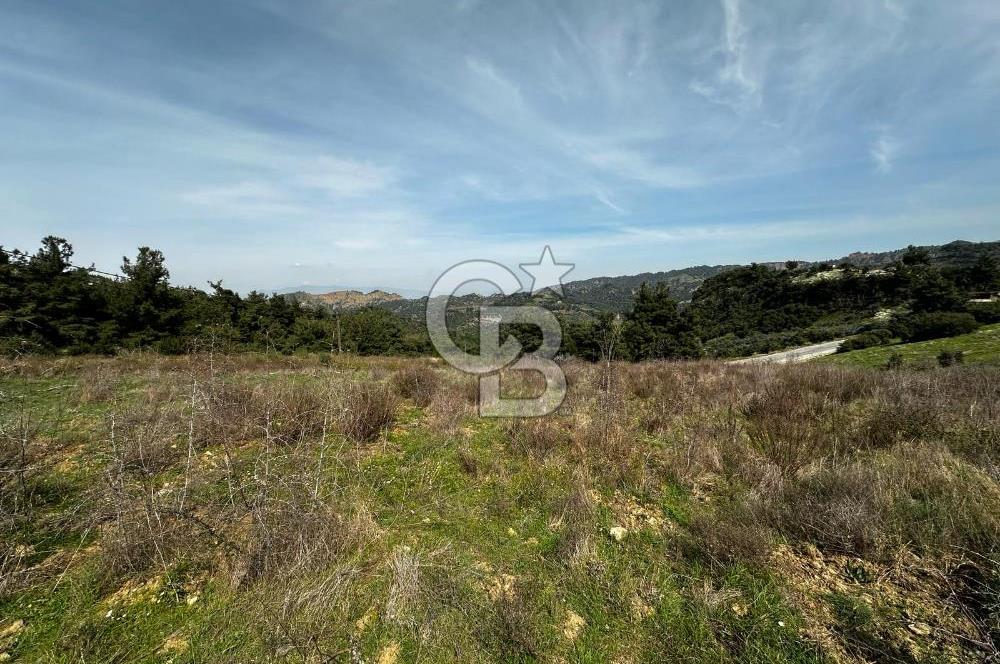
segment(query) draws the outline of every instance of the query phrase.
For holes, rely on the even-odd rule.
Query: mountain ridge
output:
[[[799,267],[851,264],[864,269],[883,267],[900,259],[907,247],[879,252],[858,251],[839,258],[816,261],[792,259],[785,261],[765,261],[737,264],[700,265],[663,271],[614,276],[599,276],[564,283],[562,298],[547,290],[533,296],[519,292],[511,296],[468,294],[452,298],[450,309],[462,310],[499,302],[534,303],[554,310],[589,315],[602,311],[621,313],[630,310],[633,294],[643,282],[650,284],[665,283],[677,301],[687,302],[704,281],[726,271],[750,264],[764,265],[776,269],[784,269],[787,263],[796,263]],[[332,309],[346,309],[376,306],[400,315],[416,318],[422,317],[427,297],[408,298],[395,293],[376,289],[368,293],[353,290],[316,294],[299,291],[285,296],[310,305],[326,306]],[[1000,261],[1000,241],[982,242],[956,240],[945,244],[916,246],[927,252],[932,264],[950,267],[968,267],[984,252]]]

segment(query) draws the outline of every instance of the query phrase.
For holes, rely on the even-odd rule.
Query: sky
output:
[[[626,2],[347,0],[3,0],[0,14],[0,245],[33,250],[45,234],[64,236],[76,247],[76,262],[112,272],[142,244],[163,250],[174,283],[203,287],[217,279],[240,291],[328,285],[420,291],[456,261],[485,258],[511,265],[536,261],[547,244],[558,261],[577,264],[569,279],[724,263],[837,257],[853,251],[1000,237],[1000,1],[914,2],[898,0]]]

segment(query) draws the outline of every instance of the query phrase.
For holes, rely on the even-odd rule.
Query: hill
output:
[[[388,302],[399,301],[403,299],[400,295],[379,290],[374,290],[367,293],[355,290],[341,290],[323,293],[311,293],[303,291],[298,291],[284,295],[287,299],[307,305],[326,307],[334,310],[343,309],[354,309],[366,307]]]
[[[963,363],[970,364],[1000,365],[1000,325],[989,325],[969,334],[939,339],[874,347],[826,356],[817,361],[824,363],[846,365],[859,365],[869,367],[885,367],[891,356],[898,355],[902,365],[920,368],[937,366],[938,355],[944,351],[954,352],[961,351]]]
[[[926,251],[932,265],[948,268],[960,268],[972,266],[980,256],[987,255],[1000,262],[1000,241],[976,243],[962,240],[957,240],[943,245],[932,245],[918,246],[917,248]],[[837,265],[847,263],[861,267],[882,267],[900,259],[907,249],[903,248],[884,252],[855,252],[839,259],[827,262]]]
[[[565,315],[571,319],[588,319],[600,312],[624,313],[631,309],[634,294],[642,283],[667,285],[675,299],[682,303],[690,302],[700,287],[707,281],[743,266],[732,264],[720,265],[703,265],[658,272],[646,272],[633,275],[605,276],[563,283],[564,296],[560,298],[549,290],[532,297],[522,293],[509,297],[470,294],[452,299],[451,306],[456,313],[471,311],[481,305],[514,304],[537,304]],[[989,256],[1000,263],[1000,242],[988,242],[976,243],[959,240],[943,245],[929,245],[916,248],[926,251],[931,265],[946,270],[963,269],[973,265],[980,256]],[[823,266],[852,265],[865,269],[884,268],[899,260],[908,249],[902,248],[884,252],[856,252],[844,257],[821,261],[794,261],[798,269],[813,274],[826,274],[819,269]],[[416,319],[423,317],[426,302],[425,298],[398,298],[377,302],[376,305],[398,315]],[[768,262],[753,264],[778,272],[785,270],[786,262]],[[826,276],[838,277],[840,272],[832,272]]]

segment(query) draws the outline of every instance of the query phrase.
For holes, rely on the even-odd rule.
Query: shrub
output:
[[[748,505],[741,502],[735,502],[730,504],[721,505],[712,510],[700,510],[694,514],[688,526],[692,539],[685,547],[690,555],[706,557],[710,563],[723,565],[742,564],[758,565],[763,564],[773,547],[773,540],[769,530]]]
[[[395,413],[398,403],[395,396],[384,384],[355,383],[348,386],[342,397],[339,424],[341,433],[355,442],[368,442],[375,439],[384,431],[391,427],[395,420]]]
[[[892,351],[889,355],[883,368],[889,370],[901,369],[904,363],[903,357],[898,351]]]
[[[964,352],[960,350],[953,350],[943,349],[937,356],[937,360],[940,367],[947,367],[962,364],[964,360]]]
[[[847,352],[886,344],[892,337],[891,331],[882,328],[861,333],[848,338],[838,347],[838,352]]]
[[[414,364],[397,371],[393,376],[392,381],[393,388],[400,397],[411,399],[417,407],[425,408],[431,404],[440,384],[439,376],[430,367]]]
[[[991,324],[1000,322],[1000,300],[993,302],[971,303],[968,306],[969,313],[981,324]]]
[[[932,312],[926,313],[912,314],[895,322],[894,326],[897,333],[905,342],[919,341],[954,336],[971,333],[978,328],[980,324],[971,314],[954,312]]]
[[[921,553],[941,554],[951,549],[963,548],[972,553],[994,552],[1000,541],[1000,491],[986,474],[942,448],[924,445],[903,444],[867,457],[826,464],[786,485],[781,498],[772,505],[774,524],[787,534],[812,541],[824,549],[880,558],[905,545]]]
[[[327,395],[315,386],[302,383],[255,384],[215,381],[205,388],[205,414],[196,431],[201,442],[212,444],[228,441],[240,441],[258,438],[283,444],[294,444],[310,437],[318,437],[323,431],[329,413]]]
[[[541,460],[556,450],[568,440],[567,433],[554,418],[544,417],[535,418],[514,418],[505,420],[501,425],[509,446],[513,450],[523,453],[530,457]]]

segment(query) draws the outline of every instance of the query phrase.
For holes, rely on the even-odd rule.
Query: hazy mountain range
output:
[[[514,295],[511,299],[536,302],[553,310],[586,314],[598,311],[627,311],[631,306],[633,294],[643,281],[651,284],[666,283],[674,297],[681,302],[687,301],[704,281],[737,265],[701,265],[659,272],[648,272],[632,275],[599,277],[563,283],[563,298],[547,290],[533,297],[523,293]],[[378,306],[404,316],[422,317],[426,297],[413,297],[413,291],[403,294],[380,289],[364,292],[358,289],[332,289],[328,292],[317,292],[317,286],[308,288],[285,293],[289,298],[310,305],[342,310],[370,306]],[[982,254],[989,254],[1000,262],[1000,241],[978,243],[959,240],[947,244],[922,246],[928,253],[933,264],[941,266],[962,267],[970,265]],[[882,252],[856,252],[846,256],[825,261],[795,261],[801,266],[827,263],[834,265],[849,263],[860,267],[875,268],[887,265],[900,258],[906,248]],[[504,298],[498,295],[467,294],[453,298],[450,307],[456,309],[474,308],[486,303],[494,303]],[[784,270],[785,261],[763,264]]]

